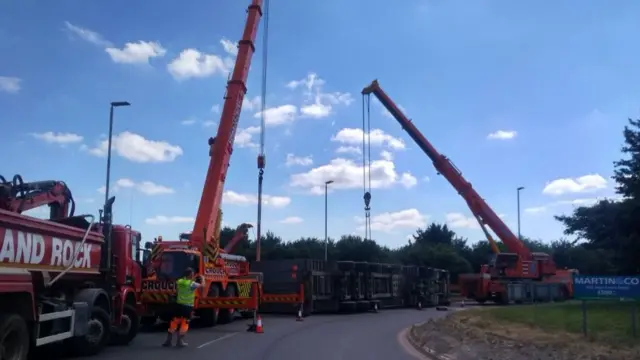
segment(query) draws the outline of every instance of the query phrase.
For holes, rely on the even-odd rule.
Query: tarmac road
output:
[[[165,333],[160,331],[140,334],[128,347],[110,347],[98,356],[81,359],[108,360],[131,360],[150,359],[155,357],[180,356],[180,360],[201,360],[205,355],[207,359],[230,358],[237,360],[360,360],[364,359],[371,360],[413,360],[419,355],[406,344],[401,342],[399,334],[405,329],[413,324],[444,316],[447,312],[428,309],[420,311],[409,309],[394,309],[371,313],[347,315],[315,315],[305,318],[303,322],[296,322],[293,316],[263,316],[264,334],[246,333],[247,320],[238,320],[232,324],[204,329],[194,329],[187,335],[188,349],[163,348],[159,345],[164,341]]]

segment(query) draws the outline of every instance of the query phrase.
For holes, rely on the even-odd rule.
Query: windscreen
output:
[[[176,280],[183,276],[184,272],[187,268],[191,268],[195,271],[197,271],[199,266],[199,256],[191,253],[176,251],[169,251],[171,252],[164,251],[161,256],[158,272],[158,277],[163,280]]]

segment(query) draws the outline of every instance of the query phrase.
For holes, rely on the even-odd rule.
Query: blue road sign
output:
[[[574,298],[579,299],[610,299],[615,298],[640,299],[640,276],[600,276],[580,275],[574,274],[573,279]]]

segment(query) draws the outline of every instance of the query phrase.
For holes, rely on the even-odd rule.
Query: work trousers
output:
[[[186,334],[189,328],[189,322],[193,310],[193,306],[184,305],[180,304],[176,304],[173,316],[169,327],[168,332],[174,334],[177,330],[182,335]]]

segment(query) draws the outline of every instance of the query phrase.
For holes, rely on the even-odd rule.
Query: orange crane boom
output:
[[[219,210],[221,203],[223,190],[231,155],[244,97],[247,91],[246,83],[252,58],[255,51],[255,41],[262,13],[262,0],[253,0],[248,9],[248,14],[242,38],[238,44],[238,52],[232,76],[228,82],[219,125],[216,137],[208,140],[210,161],[192,233],[190,239],[193,246],[202,248],[206,242],[213,241],[217,243],[215,248],[219,248],[219,240],[215,233],[220,214]]]

